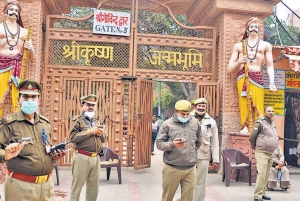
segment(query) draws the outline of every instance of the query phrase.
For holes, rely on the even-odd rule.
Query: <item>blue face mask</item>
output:
[[[185,123],[189,121],[189,118],[178,117],[178,120],[183,123]]]
[[[25,114],[29,115],[35,113],[38,108],[38,101],[24,101],[23,100],[21,109]]]

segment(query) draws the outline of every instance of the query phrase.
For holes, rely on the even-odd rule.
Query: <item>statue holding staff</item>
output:
[[[259,116],[264,113],[264,87],[262,67],[265,63],[270,83],[269,87],[270,91],[276,92],[277,90],[274,81],[274,68],[273,63],[272,48],[271,44],[267,42],[260,39],[259,35],[260,27],[260,20],[256,17],[252,17],[247,21],[246,26],[246,30],[243,39],[241,39],[245,41],[246,49],[245,56],[243,56],[243,49],[242,42],[239,42],[234,45],[233,50],[227,69],[228,72],[231,73],[238,69],[237,78],[237,83],[239,103],[241,133],[249,133],[249,125],[248,121],[250,117],[255,120]],[[249,77],[246,79],[246,70]],[[247,99],[247,92],[250,93]],[[247,69],[245,69],[245,64],[247,64]],[[246,84],[247,79],[250,81]],[[249,110],[250,107],[251,113]]]
[[[31,39],[28,41],[26,41],[28,30],[24,28],[20,13],[22,9],[16,0],[8,0],[3,10],[5,16],[5,20],[0,25],[0,78],[1,82],[0,89],[0,117],[2,116],[4,100],[11,90],[11,99],[13,111],[17,103],[18,91],[16,87],[21,80],[21,76],[22,62],[24,49],[28,49],[28,59],[35,60],[34,48]]]

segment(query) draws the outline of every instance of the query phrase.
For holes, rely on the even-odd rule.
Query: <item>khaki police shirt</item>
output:
[[[82,116],[78,116],[73,119],[73,124],[71,128],[70,136],[70,140],[74,143],[74,148],[79,149],[81,149],[90,152],[100,152],[102,146],[102,142],[104,142],[104,134],[101,136],[99,136],[92,134],[92,125],[91,127],[90,122],[89,118],[85,117],[83,121]],[[99,120],[95,120],[95,125],[100,125],[100,121]]]
[[[34,124],[27,120],[23,114],[21,110],[20,111],[4,117],[0,120],[0,143],[1,147],[0,152],[0,161],[4,163],[5,152],[5,148],[11,143],[22,143],[24,138],[30,139],[25,141],[26,144],[19,154],[19,155],[5,162],[6,163],[8,170],[25,174],[37,176],[48,174],[52,172],[53,168],[53,164],[52,155],[46,154],[45,147],[42,141],[42,129],[45,129],[46,133],[48,137],[48,141],[51,142],[50,127],[49,121],[45,117],[35,114],[34,119]]]

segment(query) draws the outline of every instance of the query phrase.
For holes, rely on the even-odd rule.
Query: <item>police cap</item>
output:
[[[185,100],[180,100],[178,101],[177,101],[175,105],[175,109],[179,111],[185,111],[187,112],[191,110],[191,103],[189,101]]]
[[[201,98],[197,99],[194,103],[194,105],[201,104],[207,104],[208,103],[206,99],[204,98]]]
[[[93,94],[89,94],[89,95],[81,97],[80,99],[82,103],[85,102],[91,104],[96,104],[97,98],[97,96]]]
[[[17,85],[18,92],[22,94],[39,95],[42,90],[42,88],[40,84],[36,81],[32,79],[26,79],[19,83],[18,87]]]

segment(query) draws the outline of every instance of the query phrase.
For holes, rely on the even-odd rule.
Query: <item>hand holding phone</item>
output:
[[[186,145],[186,141],[185,138],[175,138],[173,142],[176,148],[181,148],[185,146]]]
[[[179,138],[179,140],[181,143],[185,143],[186,142],[185,138]]]

